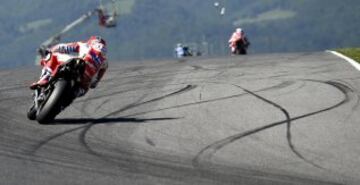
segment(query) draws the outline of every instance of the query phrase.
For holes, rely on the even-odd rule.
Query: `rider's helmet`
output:
[[[102,44],[106,46],[106,42],[102,37],[98,36],[92,36],[88,39],[87,43],[88,41],[88,44],[91,44],[93,42],[97,42]]]
[[[102,37],[98,36],[92,36],[88,39],[87,43],[89,46],[90,47],[96,51],[100,55],[105,56],[107,51],[106,44],[106,42]]]
[[[238,33],[242,33],[243,32],[242,28],[236,28],[236,32]]]

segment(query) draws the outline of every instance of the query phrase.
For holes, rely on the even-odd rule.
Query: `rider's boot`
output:
[[[42,73],[39,80],[38,81],[31,84],[30,89],[34,89],[33,90],[37,88],[39,86],[43,86],[47,85],[49,81],[51,76],[51,72],[45,68],[42,71]]]

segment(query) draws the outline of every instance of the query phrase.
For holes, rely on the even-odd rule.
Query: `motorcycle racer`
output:
[[[56,45],[48,50],[40,49],[39,51],[43,58],[40,62],[41,66],[43,66],[42,72],[39,80],[31,85],[29,89],[35,89],[39,86],[46,86],[50,79],[54,74],[58,67],[63,64],[71,58],[82,58],[85,62],[85,70],[81,80],[80,88],[76,94],[77,97],[85,95],[90,88],[95,88],[105,73],[108,67],[106,56],[107,49],[105,40],[98,36],[91,36],[88,40],[84,42],[82,41],[70,43],[64,43]],[[50,53],[54,53],[58,54],[56,58],[51,60],[45,56]]]
[[[245,48],[246,49],[250,44],[250,43],[247,38],[242,28],[237,28],[230,38],[228,42],[229,42],[229,46],[231,49],[232,54],[236,54],[236,52],[238,45],[239,42],[242,42]]]

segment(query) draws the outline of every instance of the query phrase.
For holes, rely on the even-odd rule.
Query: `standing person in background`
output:
[[[176,58],[183,58],[185,56],[185,52],[182,44],[180,43],[178,43],[175,49]]]

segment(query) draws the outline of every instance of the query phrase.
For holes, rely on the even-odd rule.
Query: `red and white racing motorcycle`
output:
[[[36,86],[33,95],[33,103],[30,107],[27,113],[27,117],[31,120],[36,120],[40,123],[44,124],[49,123],[63,110],[76,98],[76,92],[78,91],[82,76],[84,72],[85,67],[85,63],[83,59],[79,58],[73,58],[69,57],[66,61],[59,65],[50,79],[48,83],[44,86]],[[64,54],[54,53],[46,51],[41,60],[44,60],[41,62],[52,60],[59,60],[60,55]]]

